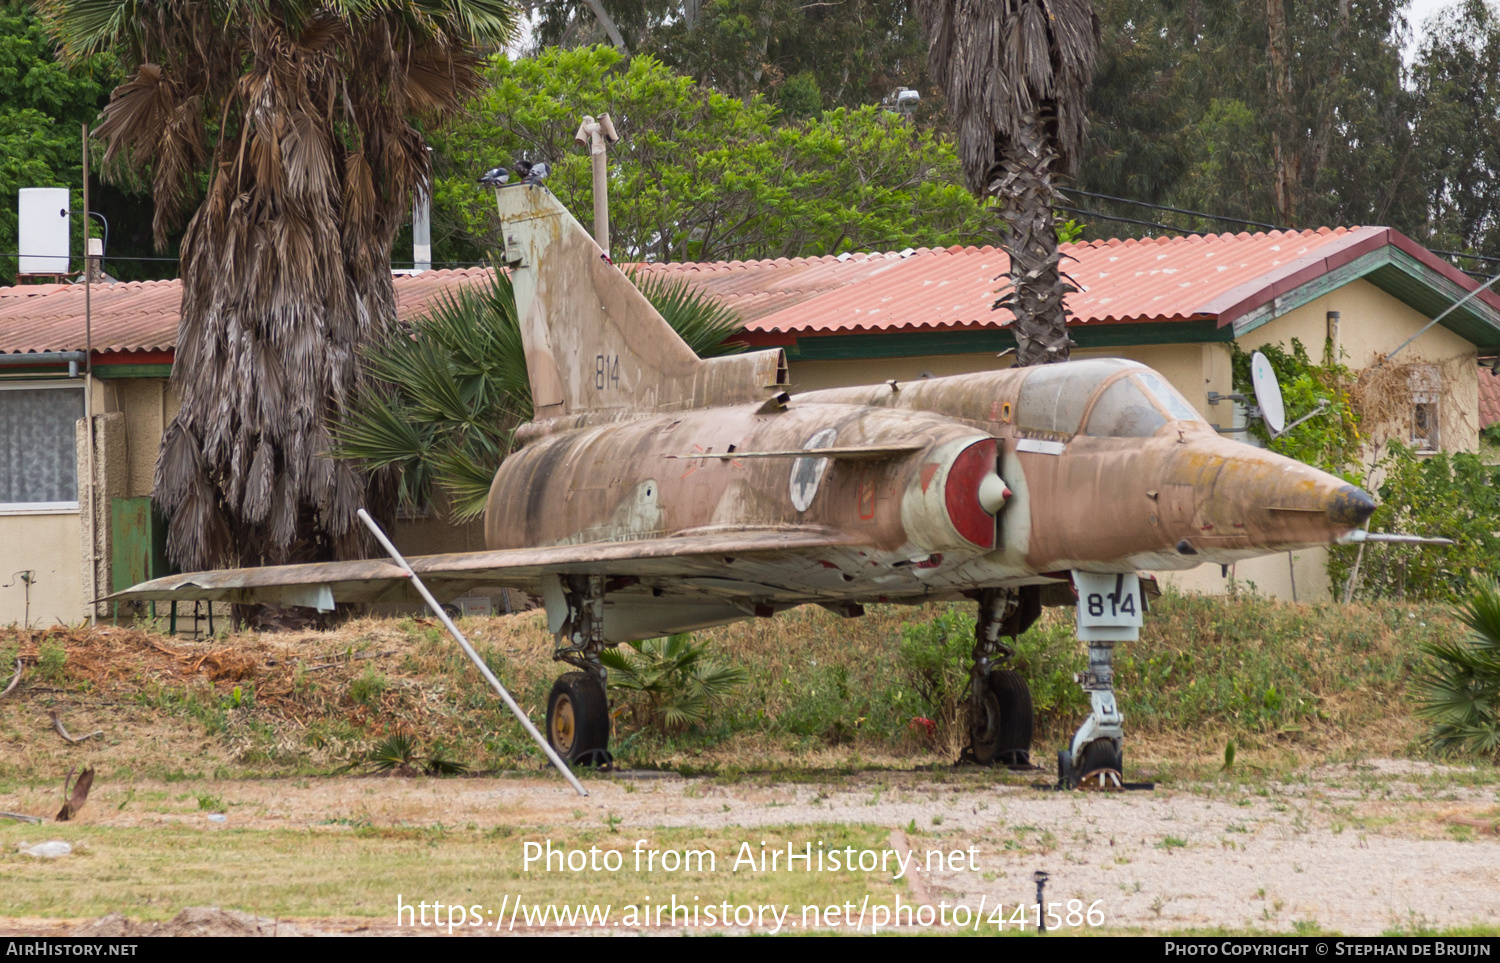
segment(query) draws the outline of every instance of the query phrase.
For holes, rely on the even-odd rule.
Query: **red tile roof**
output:
[[[1225,325],[1285,292],[1377,248],[1392,244],[1468,289],[1475,283],[1411,240],[1388,228],[1324,228],[1313,231],[1096,241],[1063,245],[1064,269],[1080,290],[1066,298],[1076,324],[1211,319]],[[956,329],[1003,326],[1012,320],[1009,310],[992,311],[1000,278],[1008,269],[1008,257],[996,248],[953,247],[882,254],[701,264],[677,263],[642,266],[644,271],[680,276],[741,312],[750,331],[768,333],[846,333]],[[1500,309],[1500,296],[1487,292],[1480,297]]]
[[[1481,368],[1479,372],[1479,425],[1481,429],[1500,422],[1500,377],[1492,373],[1489,369]]]
[[[92,284],[90,311],[94,351],[100,353],[169,351],[175,346],[181,296],[181,280]],[[83,286],[74,284],[43,284],[0,288],[0,354],[82,350],[85,346]],[[424,312],[440,293],[478,282],[489,275],[486,268],[473,268],[458,270],[441,270],[394,278],[398,318],[407,319]]]
[[[1064,268],[1080,289],[1067,298],[1076,324],[1211,320],[1224,326],[1360,256],[1390,247],[1467,291],[1477,283],[1409,238],[1389,228],[1324,228],[1314,231],[1097,241],[1064,245]],[[769,343],[811,334],[995,328],[1010,323],[1010,312],[991,310],[1009,259],[996,248],[956,248],[754,261],[649,264],[636,267],[644,273],[682,277],[742,314],[749,330]],[[94,286],[93,343],[100,352],[169,351],[175,342],[180,282],[160,281]],[[82,349],[82,288],[55,284],[0,289],[0,353]],[[426,309],[441,292],[481,281],[487,268],[433,271],[395,278],[398,318],[411,318]],[[1479,296],[1492,312],[1500,311],[1500,295],[1488,290]]]

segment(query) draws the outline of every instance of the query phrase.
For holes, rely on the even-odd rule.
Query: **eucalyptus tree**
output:
[[[971,192],[993,198],[1007,226],[1001,243],[1009,256],[1009,288],[995,304],[1014,312],[1019,365],[1067,361],[1071,344],[1066,327],[1065,294],[1073,290],[1061,273],[1054,206],[1058,203],[1057,178],[1077,175],[1087,129],[1086,110],[1100,27],[1089,0],[913,0],[929,38],[929,69],[945,94],[947,111],[957,131],[964,177]]]
[[[183,290],[173,383],[183,402],[164,435],[155,471],[155,498],[169,518],[168,552],[184,568],[357,557],[366,549],[354,512],[367,501],[390,504],[395,484],[387,472],[366,477],[358,463],[330,458],[330,417],[353,399],[362,378],[357,346],[380,338],[396,322],[389,256],[394,234],[406,219],[412,191],[431,177],[423,129],[452,113],[478,88],[479,47],[503,43],[514,31],[515,11],[504,0],[42,0],[37,5],[71,61],[108,51],[118,58],[128,79],[114,90],[97,130],[107,171],[148,181],[155,202],[154,239],[161,246],[175,225],[187,221],[180,248]]]

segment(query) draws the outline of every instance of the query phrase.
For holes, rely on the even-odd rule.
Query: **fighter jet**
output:
[[[1220,435],[1161,375],[1136,361],[1100,359],[792,394],[780,349],[699,359],[544,185],[522,181],[495,188],[504,235],[503,260],[512,273],[535,413],[494,478],[485,515],[486,551],[412,558],[411,567],[441,600],[485,586],[515,586],[544,600],[557,660],[570,666],[550,692],[545,737],[561,758],[583,764],[608,760],[610,721],[601,653],[608,646],[775,614],[810,603],[853,618],[868,604],[969,600],[977,604],[966,757],[978,763],[1027,764],[1032,748],[1032,701],[1007,643],[1037,619],[1044,605],[1076,605],[1079,636],[1089,644],[1089,670],[1080,677],[1094,708],[1058,761],[1061,782],[1120,785],[1124,723],[1112,686],[1112,647],[1137,637],[1151,582],[1138,572],[1183,569],[1328,544],[1354,534],[1376,507],[1368,493],[1307,465]],[[406,570],[385,561],[363,560],[172,575],[119,592],[113,599],[206,599],[316,606],[414,598]]]

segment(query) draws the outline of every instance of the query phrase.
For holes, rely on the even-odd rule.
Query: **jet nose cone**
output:
[[[1375,503],[1369,494],[1352,485],[1345,485],[1334,493],[1327,504],[1326,513],[1329,519],[1336,524],[1355,526],[1361,525],[1371,516],[1375,509]]]

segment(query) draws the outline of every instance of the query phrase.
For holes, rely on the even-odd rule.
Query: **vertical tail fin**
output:
[[[785,381],[785,362],[779,350],[701,360],[548,189],[524,183],[495,189],[505,240],[504,259],[511,269],[536,419],[611,409],[666,410],[761,401]]]

